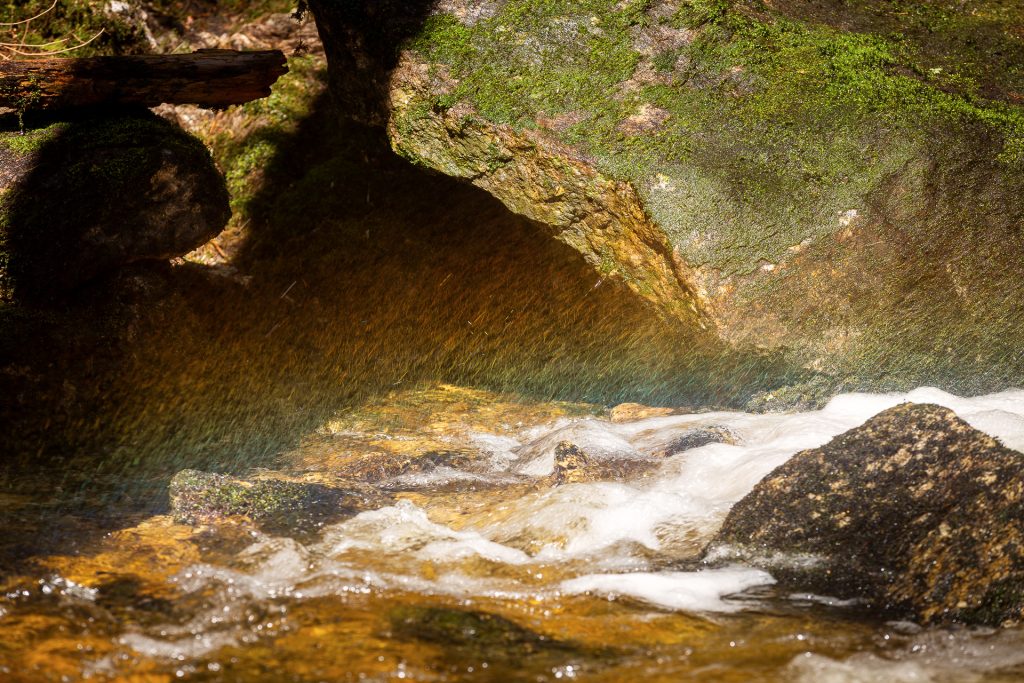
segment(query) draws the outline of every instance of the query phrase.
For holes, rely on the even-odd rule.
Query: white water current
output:
[[[553,470],[555,444],[569,439],[594,459],[650,459],[683,434],[698,427],[719,427],[734,435],[736,444],[712,443],[664,458],[654,471],[635,479],[536,487],[514,498],[495,496],[493,504],[464,515],[458,525],[425,504],[405,499],[327,527],[310,543],[266,535],[258,536],[231,566],[194,565],[175,578],[186,593],[209,595],[209,608],[191,623],[160,629],[128,630],[120,641],[140,653],[164,657],[196,657],[242,641],[253,620],[237,605],[283,597],[300,599],[343,594],[403,591],[465,599],[504,598],[554,604],[566,596],[589,595],[612,600],[630,599],[641,610],[715,615],[760,608],[756,588],[774,584],[770,574],[747,567],[686,571],[679,568],[696,557],[734,504],[767,474],[800,450],[818,447],[883,410],[902,402],[933,403],[948,407],[973,426],[1000,439],[1008,447],[1024,451],[1024,391],[1011,391],[974,398],[960,398],[929,387],[902,394],[849,394],[835,397],[823,410],[792,414],[701,413],[615,423],[594,418],[564,420],[511,437],[477,433],[473,439],[489,465],[470,474],[444,469],[403,479],[403,487],[427,489],[444,481],[454,486],[507,479],[513,475],[545,476]],[[974,680],[987,668],[1024,665],[1024,639],[1019,632],[939,631],[896,625],[906,643],[895,657],[861,654],[838,660],[810,651],[790,662],[789,676],[798,681],[929,681]]]

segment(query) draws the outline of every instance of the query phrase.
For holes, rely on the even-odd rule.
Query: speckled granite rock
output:
[[[644,477],[658,468],[660,460],[656,458],[645,459],[627,458],[597,458],[589,455],[577,445],[569,441],[562,441],[556,445],[554,453],[554,465],[552,473],[542,481],[544,485],[555,487],[569,484],[608,480],[617,481],[633,480]]]
[[[801,452],[771,473],[733,508],[706,555],[707,560],[739,559],[765,567],[793,586],[846,597],[862,597],[875,608],[912,617],[924,623],[964,622],[995,625],[1021,620],[1024,608],[1024,456],[968,425],[948,409],[928,404],[903,404],[885,411],[819,448]]]

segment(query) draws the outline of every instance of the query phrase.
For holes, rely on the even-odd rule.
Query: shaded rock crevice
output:
[[[703,303],[690,286],[686,267],[660,229],[648,217],[632,184],[603,176],[584,155],[540,131],[517,130],[511,126],[491,124],[468,105],[445,110],[425,106],[439,87],[437,73],[406,51],[390,78],[388,134],[396,151],[412,161],[468,181],[495,196],[514,213],[529,218],[554,237],[579,251],[599,274],[624,281],[635,293],[656,305],[674,319],[705,330],[712,324]]]

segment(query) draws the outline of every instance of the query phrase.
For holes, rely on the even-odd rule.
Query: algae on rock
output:
[[[0,274],[0,287],[6,298],[39,301],[63,295],[90,280],[132,262],[179,257],[218,233],[228,220],[229,210],[225,184],[203,144],[177,127],[146,112],[131,112],[55,123],[40,129],[0,133],[0,186],[3,190],[0,218],[0,250],[7,260]]]

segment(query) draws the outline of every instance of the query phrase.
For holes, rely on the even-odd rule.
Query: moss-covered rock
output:
[[[580,251],[598,272],[623,281],[672,317],[708,329],[733,346],[784,351],[798,365],[867,386],[900,387],[925,381],[972,392],[1019,381],[1024,372],[1020,355],[1024,208],[1024,131],[1021,8],[996,0],[930,2],[702,0],[508,0],[504,2],[407,3],[403,11],[383,2],[374,12],[345,9],[350,3],[311,1],[333,66],[332,84],[354,116],[386,124],[394,147],[412,161],[470,181]]]
[[[48,299],[67,292],[102,274],[132,262],[180,256],[213,237],[224,227],[230,213],[224,182],[204,145],[176,126],[145,112],[134,114],[101,115],[30,130],[0,132],[0,282],[6,296],[24,300]]]
[[[318,483],[279,478],[241,479],[226,475],[194,470],[183,470],[174,476],[169,485],[171,508],[176,521],[189,524],[212,522],[231,516],[245,516],[260,524],[294,526],[334,519],[385,504],[382,497],[365,489],[343,488]]]
[[[929,623],[963,622],[995,625],[1022,620],[1024,606],[1024,454],[1005,448],[996,440],[972,428],[948,409],[926,404],[904,404],[885,411],[819,448],[801,452],[764,478],[754,490],[733,507],[706,555],[716,561],[741,560],[766,567],[789,586],[841,596],[862,598],[881,610]]]

